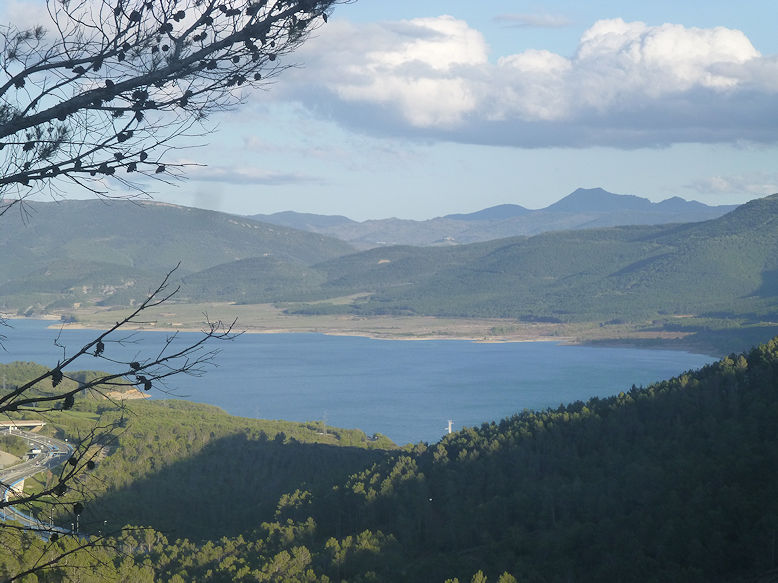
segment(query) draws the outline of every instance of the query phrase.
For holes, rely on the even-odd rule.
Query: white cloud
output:
[[[471,80],[472,69],[487,65],[487,47],[482,35],[461,21],[448,16],[436,18],[425,18],[360,28],[343,22],[332,22],[334,31],[312,42],[312,47],[303,51],[307,62],[312,55],[321,55],[313,60],[320,71],[315,76],[329,91],[344,102],[369,103],[395,108],[409,124],[416,127],[451,126],[461,122],[464,115],[478,106]],[[299,78],[304,84],[313,67],[307,67]]]
[[[713,176],[699,180],[687,185],[690,189],[702,194],[716,195],[744,194],[762,196],[778,193],[778,173],[755,172],[757,173],[728,176]]]
[[[597,21],[582,35],[576,53],[568,57],[543,50],[528,50],[491,61],[485,37],[463,21],[449,16],[359,25],[334,20],[294,56],[307,64],[302,70],[286,76],[272,92],[271,98],[294,98],[344,124],[378,134],[403,134],[433,139],[526,146],[578,146],[605,145],[636,147],[685,142],[730,142],[746,140],[770,142],[778,140],[778,119],[774,105],[778,90],[778,59],[761,56],[742,31],[719,27],[706,29],[670,24],[656,26],[614,19]]]
[[[575,60],[576,69],[583,75],[598,79],[604,85],[619,82],[632,91],[645,93],[653,97],[686,91],[694,87],[723,89],[737,86],[737,78],[716,73],[712,67],[716,65],[741,65],[760,56],[743,32],[719,27],[711,29],[688,28],[672,24],[651,27],[639,22],[627,23],[620,19],[599,21],[583,34]]]

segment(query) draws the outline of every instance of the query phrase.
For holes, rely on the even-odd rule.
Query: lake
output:
[[[596,396],[603,397],[673,376],[716,360],[709,356],[689,352],[605,347],[569,346],[548,342],[520,343],[478,343],[456,340],[402,341],[310,334],[245,334],[231,342],[215,344],[221,351],[214,360],[217,365],[201,377],[179,376],[170,381],[167,388],[181,398],[219,406],[231,414],[257,418],[299,421],[325,420],[331,426],[363,429],[368,435],[383,433],[399,444],[422,441],[435,442],[445,433],[450,418],[455,429],[500,419],[526,409],[541,409]],[[11,329],[0,329],[7,337],[4,351],[0,351],[0,362],[31,361],[54,367],[63,352],[53,344],[59,331],[47,328],[53,322],[13,319]],[[106,352],[133,359],[161,345],[169,334],[162,332],[142,332],[136,336],[137,343],[121,347],[107,343]],[[72,348],[94,338],[94,330],[63,330],[60,343]],[[77,369],[108,369],[108,362],[86,356]],[[195,338],[194,333],[181,333],[183,342]],[[153,398],[170,397],[152,390]]]

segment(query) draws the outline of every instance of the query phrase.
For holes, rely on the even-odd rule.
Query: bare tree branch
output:
[[[55,198],[72,185],[106,199],[149,195],[133,176],[165,181],[175,179],[183,166],[166,158],[193,136],[206,135],[205,120],[213,113],[240,105],[249,87],[261,87],[291,65],[284,59],[325,22],[334,6],[350,0],[46,0],[50,22],[25,30],[8,23],[0,28],[0,217],[15,207],[28,220],[27,197],[43,192]],[[169,301],[179,290],[170,284],[175,267],[137,308],[85,344],[72,351],[59,337],[55,343],[61,354],[57,366],[0,393],[0,415],[17,420],[23,412],[54,416],[73,407],[78,393],[85,392],[109,398],[107,388],[165,391],[165,379],[181,374],[200,375],[214,362],[213,342],[231,340],[238,336],[233,323],[208,320],[197,341],[181,344],[175,334],[167,337],[155,352],[129,360],[111,349],[133,341],[124,331],[144,321],[150,309]],[[116,402],[122,415],[112,421],[97,422],[87,433],[68,443],[68,456],[56,477],[35,493],[9,496],[10,484],[4,484],[0,510],[68,507],[78,516],[89,497],[89,484],[82,481],[126,424],[126,408]],[[73,553],[106,541],[104,536],[80,538],[78,544],[44,556],[11,577],[13,581],[58,566]],[[108,371],[74,384],[64,382],[73,366],[88,358],[106,365]],[[27,536],[31,526],[5,522],[1,531]],[[65,531],[39,526],[32,531],[45,533],[52,542]],[[127,189],[116,195],[116,186]]]
[[[113,179],[139,192],[133,182],[119,176],[133,173],[160,180],[176,166],[163,160],[166,149],[177,147],[177,139],[192,132],[212,113],[239,105],[248,87],[262,86],[289,66],[282,58],[296,49],[325,20],[335,4],[344,0],[119,0],[93,0],[86,2],[47,0],[52,28],[18,29],[10,25],[0,28],[0,161],[5,170],[0,177],[0,197],[9,194],[0,209],[0,215],[30,195],[45,189],[55,194],[63,183],[75,184],[102,196],[111,196],[103,181]]]

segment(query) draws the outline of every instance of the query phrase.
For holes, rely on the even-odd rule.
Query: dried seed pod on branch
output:
[[[240,105],[246,88],[263,85],[290,65],[283,57],[294,51],[315,29],[325,23],[333,6],[349,0],[46,0],[50,21],[29,29],[0,24],[0,217],[12,207],[23,209],[26,197],[42,192],[55,197],[67,188],[82,188],[99,196],[123,198],[146,194],[135,176],[166,180],[182,168],[169,155],[192,137],[207,132],[200,124],[212,113]],[[106,388],[157,390],[169,376],[201,373],[213,360],[212,341],[234,339],[233,326],[208,321],[200,339],[181,347],[172,336],[150,355],[123,359],[111,349],[121,331],[139,322],[149,309],[169,300],[177,291],[169,289],[172,270],[142,303],[108,330],[73,351],[62,345],[56,367],[0,394],[0,414],[15,419],[24,414],[53,415],[74,407],[79,392],[96,392],[108,396]],[[72,446],[55,479],[34,493],[2,496],[0,512],[44,506],[69,508],[77,516],[88,506],[89,485],[80,478],[95,466],[101,450],[124,425],[124,416],[117,422],[98,422]],[[74,386],[67,370],[86,359],[110,363],[110,371]],[[15,580],[54,567],[73,550],[51,554],[6,579]],[[6,523],[2,532],[28,529],[31,525]],[[97,544],[101,538],[78,539],[86,546]],[[53,528],[49,541],[68,533]],[[7,490],[11,483],[0,483]]]
[[[118,181],[137,195],[143,191],[132,179],[136,173],[163,180],[179,167],[165,156],[183,143],[180,139],[204,133],[197,125],[210,114],[238,105],[247,87],[264,84],[290,65],[281,57],[294,51],[326,18],[338,0],[47,0],[51,21],[27,30],[10,25],[0,27],[0,163],[4,170],[0,178],[1,213],[43,188],[55,195],[65,180],[105,197],[115,196],[105,178]]]

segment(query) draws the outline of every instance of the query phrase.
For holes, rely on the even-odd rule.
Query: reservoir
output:
[[[213,342],[213,348],[220,350],[203,376],[178,375],[169,380],[165,391],[151,390],[152,398],[179,398],[218,406],[232,414],[246,417],[300,421],[325,421],[327,425],[384,434],[399,444],[422,441],[435,442],[446,432],[449,418],[455,429],[498,420],[526,409],[543,409],[593,397],[604,397],[677,375],[716,360],[712,357],[689,352],[605,347],[569,346],[548,342],[506,343],[479,343],[457,340],[400,341],[313,334],[245,334],[230,342]],[[54,344],[60,330],[47,328],[53,322],[13,319],[11,328],[0,329],[6,336],[0,362],[33,361],[53,368],[63,356],[63,349]],[[105,354],[109,357],[139,360],[161,348],[170,332],[137,332],[122,345],[106,342]],[[68,354],[95,337],[95,330],[63,330],[58,343],[65,346]],[[111,370],[111,362],[86,355],[75,368]],[[176,342],[191,343],[201,336],[196,333],[180,333]]]

